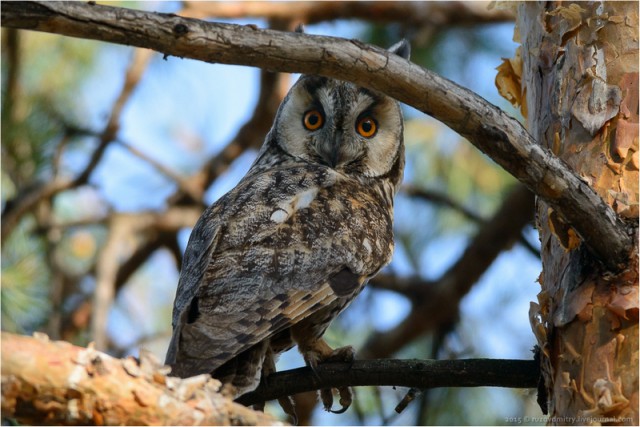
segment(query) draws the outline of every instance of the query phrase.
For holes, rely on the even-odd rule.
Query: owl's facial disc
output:
[[[397,160],[402,142],[402,117],[398,104],[390,98],[353,84],[316,76],[303,76],[293,87],[284,102],[277,125],[280,146],[291,155],[313,162],[322,164],[346,174],[353,174],[375,177],[385,175]]]

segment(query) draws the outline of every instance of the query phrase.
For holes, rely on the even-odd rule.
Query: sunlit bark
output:
[[[621,217],[637,227],[638,204],[638,10],[636,2],[565,3],[561,2],[524,2],[519,6],[517,22],[522,43],[521,61],[516,58],[502,68],[499,83],[513,102],[522,104],[530,133],[573,168]],[[543,271],[540,277],[541,291],[531,310],[532,324],[542,351],[542,366],[551,424],[638,424],[638,265],[637,242],[622,273],[612,274],[584,250],[584,244],[569,224],[565,223],[548,204],[538,201],[537,220],[542,246]],[[510,91],[504,81],[511,81],[518,90]]]

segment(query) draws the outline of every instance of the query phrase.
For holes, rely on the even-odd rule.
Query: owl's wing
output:
[[[174,331],[165,363],[173,365],[173,373],[180,376],[188,376],[211,372],[241,352],[296,323],[344,296],[350,295],[364,283],[368,276],[350,261],[354,254],[342,250],[339,237],[330,231],[330,199],[335,198],[331,185],[309,171],[296,176],[296,185],[285,185],[289,175],[280,176],[277,170],[246,180],[207,210],[194,229],[186,252],[175,302],[173,318]],[[344,235],[349,225],[343,222],[336,225]]]
[[[184,309],[189,307],[202,283],[205,272],[216,246],[216,236],[220,235],[219,230],[220,228],[213,217],[218,210],[214,204],[202,214],[191,233],[183,259],[182,268],[174,302],[172,321],[173,333],[166,356],[166,364],[173,365],[178,358],[178,346],[182,325],[189,322],[189,311]]]

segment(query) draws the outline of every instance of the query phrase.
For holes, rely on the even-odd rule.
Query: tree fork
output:
[[[546,148],[538,145],[520,123],[476,94],[436,74],[378,48],[352,40],[260,29],[250,26],[210,23],[169,14],[153,13],[87,3],[67,2],[4,2],[1,11],[2,26],[39,31],[153,49],[169,56],[184,57],[208,62],[254,66],[275,71],[317,74],[354,82],[369,88],[381,91],[441,121],[463,136],[508,171],[553,208],[576,232],[588,247],[609,269],[617,271],[624,268],[633,246],[629,228],[589,185]]]

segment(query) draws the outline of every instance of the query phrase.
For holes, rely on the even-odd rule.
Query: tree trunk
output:
[[[519,98],[529,131],[540,144],[545,145],[568,164],[623,218],[627,219],[637,237],[638,194],[638,7],[636,2],[565,3],[561,2],[522,2],[518,7],[517,23],[522,43],[522,64],[512,60],[515,75],[522,75]],[[544,381],[542,406],[547,405],[551,424],[638,424],[638,263],[637,240],[625,269],[613,275],[587,252],[578,235],[545,202],[537,203],[537,220],[542,248],[543,271],[540,277],[541,291],[531,311],[532,325],[540,346]]]

